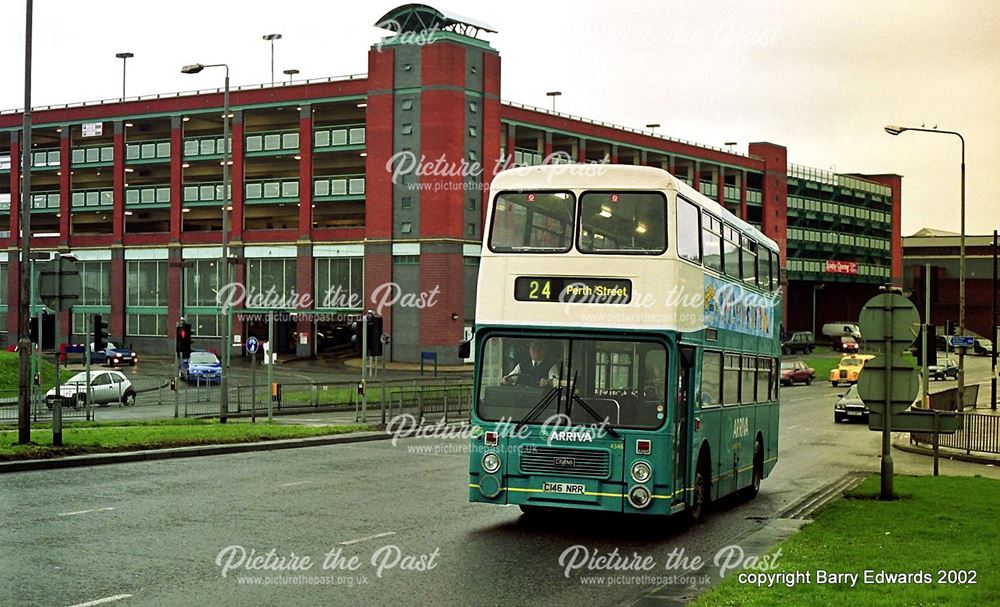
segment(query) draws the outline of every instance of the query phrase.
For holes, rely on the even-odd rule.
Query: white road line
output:
[[[112,507],[105,507],[103,508],[93,509],[77,511],[60,513],[59,516],[69,516],[97,512],[116,510]]]
[[[790,430],[797,428],[801,426],[801,424],[796,424],[785,429]]]
[[[339,545],[351,545],[374,539],[396,535],[396,532],[385,532],[366,537],[340,542],[339,541]]]
[[[134,596],[131,594],[120,594],[90,601],[83,603],[79,603],[70,607],[89,607],[109,603]]]
[[[306,480],[301,480],[303,481],[298,481],[286,483],[279,485],[279,487],[288,487],[293,486],[310,483],[314,481]]]

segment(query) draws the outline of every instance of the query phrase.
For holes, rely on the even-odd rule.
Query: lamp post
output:
[[[19,338],[18,345],[19,367],[18,435],[19,444],[30,444],[31,384],[31,355],[33,347],[29,337],[29,330],[31,307],[30,237],[31,231],[31,133],[32,125],[31,102],[31,84],[33,0],[26,0],[24,82],[24,105],[21,146],[22,187],[20,212],[21,216],[20,235],[12,234],[13,238],[20,237],[21,255],[18,265],[19,281],[19,301],[18,320]],[[19,159],[11,158],[12,165]]]
[[[123,63],[122,80],[122,88],[121,101],[124,101],[126,94],[126,70],[127,60],[134,57],[134,53],[129,52],[116,53],[116,58],[122,59]]]
[[[957,136],[961,142],[961,187],[960,210],[960,248],[959,293],[959,334],[965,336],[965,314],[966,310],[965,299],[965,277],[966,257],[965,253],[966,193],[966,184],[965,139],[959,132],[918,127],[907,127],[895,125],[888,125],[883,129],[891,135],[896,136],[906,131],[916,131],[952,135]],[[959,360],[958,383],[956,410],[964,409],[964,389],[965,385],[964,370],[964,347],[959,349]]]
[[[655,133],[655,129],[659,128],[661,125],[658,123],[649,123],[651,124],[646,124],[646,128],[650,129],[651,133]]]
[[[812,288],[812,328],[813,340],[817,339],[816,338],[816,307],[817,291],[824,290],[825,284],[814,284]]]
[[[300,73],[299,69],[292,68],[283,70],[283,72],[288,78],[288,84],[291,84],[294,76]]]
[[[557,97],[562,95],[561,91],[550,91],[545,94],[552,98],[552,111],[554,112],[557,110],[555,109],[556,97]]]
[[[195,64],[184,66],[181,71],[186,74],[196,74],[207,68],[221,67],[225,69],[223,109],[223,194],[222,217],[222,255],[227,283],[232,284],[232,270],[229,257],[228,242],[230,198],[230,135],[229,68],[228,64]],[[227,307],[224,313],[222,372],[220,378],[220,423],[226,423],[228,414],[228,381],[230,357],[231,309]]]
[[[283,35],[276,33],[272,34],[268,34],[263,36],[263,40],[270,42],[271,49],[271,86],[275,85],[274,84],[274,44],[275,40],[280,40]]]

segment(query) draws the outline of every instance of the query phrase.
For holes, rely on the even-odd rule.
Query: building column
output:
[[[543,159],[546,163],[550,163],[553,152],[553,141],[552,132],[546,131],[544,134],[544,138]]]
[[[8,259],[7,263],[8,277],[6,288],[8,289],[7,308],[7,344],[15,344],[19,338],[20,293],[19,270],[20,265],[19,258],[19,252],[13,248],[8,251]],[[12,169],[14,164],[13,159],[17,157],[12,155]]]
[[[610,154],[610,164],[619,164],[619,146],[616,144],[612,144]]]
[[[301,244],[297,247],[296,272],[296,292],[303,300],[307,294],[311,305],[302,305],[300,309],[307,310],[315,309],[314,266],[314,261],[311,244]],[[296,357],[308,357],[315,354],[315,341],[313,316],[299,316],[296,325],[296,329],[299,335],[296,345]],[[305,343],[302,342],[305,335]]]
[[[125,230],[124,224],[125,182],[125,126],[121,120],[114,122],[113,151],[113,198],[112,221],[114,242],[122,244]]]
[[[109,292],[109,299],[111,310],[111,316],[108,323],[109,335],[116,337],[126,337],[126,285],[128,281],[127,268],[124,257],[124,249],[119,245],[111,249]]]
[[[514,151],[516,146],[516,125],[512,124],[507,124],[507,129],[506,152],[507,156],[504,162],[505,169],[513,166]]]
[[[60,193],[60,214],[59,218],[60,232],[59,243],[62,250],[68,249],[70,243],[71,221],[71,196],[72,180],[70,127],[63,126],[60,136],[60,173],[59,177]]]
[[[168,250],[167,294],[168,298],[167,321],[167,331],[168,339],[171,334],[170,329],[175,328],[183,315],[182,312],[183,300],[187,295],[184,291],[184,271],[181,247],[172,243]]]
[[[717,198],[717,202],[725,209],[725,190],[724,169],[723,165],[719,165],[716,172]],[[741,215],[741,219],[746,219],[745,215]]]
[[[183,196],[183,125],[181,117],[175,115],[171,120],[171,146],[170,169],[170,242],[179,242],[183,223],[183,209],[184,205]]]
[[[577,161],[584,164],[587,160],[586,149],[586,139],[580,137],[577,149]]]
[[[312,228],[313,159],[313,122],[311,105],[303,105],[300,112],[299,135],[300,160],[299,165],[299,223],[298,236],[299,240],[311,240]]]
[[[746,219],[748,215],[747,202],[747,195],[746,180],[747,172],[743,170],[738,174],[739,178],[739,187],[740,209],[741,216]],[[763,216],[762,218],[762,232],[763,230]]]
[[[241,242],[243,238],[244,220],[244,152],[245,145],[243,111],[233,111],[231,134],[232,144],[230,182],[232,211],[230,217],[230,242]]]
[[[787,149],[783,146],[762,142],[751,142],[749,146],[749,155],[762,159],[764,163],[762,190],[762,231],[779,245],[779,267],[787,269]],[[783,325],[788,326],[788,290],[787,275],[781,283],[783,299]]]

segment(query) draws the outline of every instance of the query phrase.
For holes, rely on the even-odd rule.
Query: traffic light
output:
[[[928,358],[927,366],[933,366],[937,364],[936,357],[936,329],[934,325],[927,325],[927,349],[926,354],[923,350],[923,341],[922,330],[918,332],[916,339],[912,348],[912,351],[917,361],[918,365],[923,365],[923,358],[925,354]]]
[[[366,324],[362,319],[353,322],[351,326],[353,334],[351,340],[355,347],[355,351],[360,351],[363,345],[367,347],[367,356],[381,356],[383,352],[381,337],[383,333],[383,320],[382,316],[368,315]],[[364,336],[365,328],[365,323],[367,326],[367,337]]]
[[[35,344],[39,344],[39,320],[37,316],[31,316],[29,323],[29,328],[28,333],[30,342]]]
[[[367,327],[368,331],[367,344],[369,356],[382,356],[383,352],[382,342],[383,326],[383,318],[380,316],[369,316]]]
[[[93,351],[102,351],[107,348],[108,332],[107,333],[108,323],[104,322],[101,314],[95,314],[93,317]]]
[[[184,321],[177,324],[176,332],[176,351],[180,356],[181,359],[185,359],[190,358],[192,345],[191,332],[191,326],[189,322]]]

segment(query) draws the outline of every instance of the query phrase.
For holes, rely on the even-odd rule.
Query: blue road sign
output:
[[[258,351],[259,347],[259,342],[257,338],[252,336],[247,338],[246,343],[246,348],[248,353],[254,354]]]
[[[972,336],[950,336],[949,340],[952,347],[972,347],[974,344],[975,338]]]

